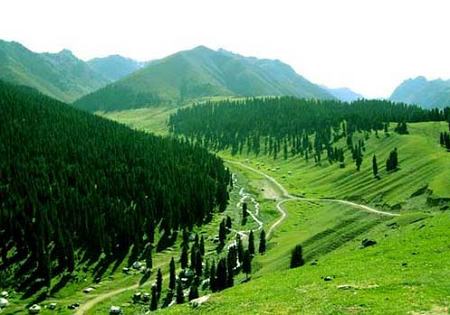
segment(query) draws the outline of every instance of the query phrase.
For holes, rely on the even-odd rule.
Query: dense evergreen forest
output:
[[[228,201],[228,187],[231,177],[222,160],[197,145],[192,145],[182,140],[163,138],[131,130],[124,126],[72,108],[67,105],[38,93],[32,89],[0,82],[0,271],[20,262],[15,284],[30,283],[36,279],[48,286],[51,277],[66,270],[72,272],[80,256],[94,256],[103,253],[110,258],[128,251],[132,245],[135,252],[143,252],[151,242],[160,248],[167,246],[180,229],[186,229],[209,220],[214,210],[224,211]]]
[[[398,122],[398,132],[407,133],[407,122],[448,120],[450,113],[449,108],[442,110],[426,110],[419,107],[378,100],[360,100],[350,103],[328,100],[321,101],[300,99],[288,97],[278,98],[253,98],[237,101],[226,101],[202,104],[182,109],[170,117],[169,124],[171,132],[201,144],[210,149],[215,150],[231,149],[232,154],[243,153],[244,147],[247,152],[270,155],[276,158],[300,154],[306,159],[313,158],[319,164],[325,151],[328,161],[344,162],[343,148],[333,146],[340,138],[346,138],[346,142],[358,167],[364,147],[364,139],[354,140],[352,136],[356,131],[367,133],[374,131],[387,131],[389,122]]]

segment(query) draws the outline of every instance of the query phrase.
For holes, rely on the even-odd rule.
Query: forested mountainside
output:
[[[110,82],[110,80],[93,70],[88,64],[74,56],[69,50],[63,50],[58,53],[36,53],[31,51],[22,45],[16,42],[9,42],[0,40],[0,79],[6,81],[13,83],[26,85],[37,89],[41,92],[47,95],[67,102],[71,102],[84,95],[94,91]]]
[[[239,101],[225,101],[214,103],[208,103],[181,109],[170,116],[169,127],[174,134],[183,135],[204,145],[212,150],[222,150],[231,148],[232,153],[242,152],[243,148],[256,153],[270,154],[276,158],[278,154],[283,154],[286,159],[289,154],[313,157],[320,162],[322,152],[326,149],[328,160],[339,160],[344,155],[333,147],[333,143],[343,137],[349,137],[348,143],[351,148],[357,151],[361,150],[362,143],[356,144],[356,149],[351,142],[351,134],[356,131],[384,130],[389,122],[399,122],[399,133],[406,127],[406,122],[430,121],[441,121],[449,118],[449,109],[441,110],[426,110],[416,106],[411,106],[384,101],[372,100],[360,100],[349,104],[331,100],[322,101],[298,99],[289,97],[257,99],[256,98]]]
[[[436,107],[438,108],[442,108],[450,106],[450,80],[443,80],[439,79],[435,80],[428,80],[424,77],[416,77],[418,78],[405,80],[404,82],[395,89],[390,98],[392,101],[403,102],[409,104],[416,104],[428,108]]]
[[[208,221],[215,209],[222,210],[226,207],[228,199],[227,187],[230,181],[230,173],[224,166],[222,160],[196,145],[175,139],[163,138],[132,130],[124,126],[72,108],[65,104],[43,95],[28,87],[16,86],[0,81],[0,240],[0,256],[2,272],[2,287],[16,286],[20,289],[30,285],[48,286],[50,278],[66,270],[72,272],[81,257],[97,257],[102,253],[111,259],[133,246],[134,252],[139,253],[153,243],[159,250],[167,246],[180,228],[188,227]]]
[[[122,79],[75,101],[74,106],[90,111],[109,111],[143,107],[159,104],[181,105],[184,101],[203,97],[218,96],[276,96],[289,95],[306,98],[333,99],[334,97],[324,89],[310,82],[298,74],[288,65],[276,60],[270,60],[245,57],[223,50],[214,51],[204,46],[200,46],[191,50],[179,52],[160,60],[154,61],[144,68]]]

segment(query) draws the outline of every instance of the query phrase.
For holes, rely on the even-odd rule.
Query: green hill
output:
[[[400,154],[400,170],[390,173],[381,168],[380,179],[373,178],[371,160],[364,160],[360,171],[347,167],[341,169],[336,165],[325,163],[319,166],[295,157],[286,160],[248,154],[232,157],[229,152],[219,153],[224,157],[237,160],[274,177],[293,195],[314,198],[340,198],[360,202],[375,208],[401,215],[397,217],[381,216],[343,205],[317,201],[289,201],[284,204],[287,216],[268,243],[268,253],[254,258],[252,280],[211,296],[205,304],[195,308],[185,305],[164,310],[162,314],[235,314],[237,308],[244,314],[274,313],[283,314],[445,314],[449,306],[448,291],[450,287],[450,265],[445,262],[449,249],[447,233],[450,227],[450,187],[447,183],[450,175],[450,156],[436,140],[440,132],[448,130],[448,122],[422,122],[409,124],[409,135],[398,135],[389,128],[389,135],[370,136],[367,140],[365,156],[372,157],[374,153],[383,162],[392,147],[398,147]],[[267,212],[273,211],[274,204],[262,177],[242,167],[235,167],[234,171],[245,174],[263,205],[261,217]],[[306,263],[303,267],[289,269],[290,252],[296,244],[302,244]],[[364,248],[361,243],[365,239],[375,240],[378,244]],[[363,138],[365,133],[356,133],[355,137]],[[346,146],[343,138],[340,144]],[[351,159],[351,155],[346,155],[346,159]]]
[[[178,105],[188,100],[204,97],[217,96],[260,96],[289,95],[307,98],[334,99],[328,92],[299,75],[289,66],[277,60],[270,60],[245,57],[222,50],[215,51],[205,47],[201,46],[191,50],[183,51],[154,62],[142,69],[117,82],[111,84],[76,101],[74,106],[91,111],[109,111],[143,107],[158,104],[169,104]]]
[[[135,60],[118,55],[111,55],[106,57],[100,58],[95,58],[87,61],[88,65],[95,71],[111,81],[116,81],[132,73],[145,66],[146,62],[139,62]]]
[[[95,71],[87,64],[73,55],[70,51],[64,50],[58,53],[35,53],[18,43],[14,42],[9,42],[0,40],[0,79],[14,83],[26,85],[37,89],[43,93],[63,101],[70,102],[107,84],[110,81]]]
[[[443,108],[450,105],[450,80],[445,81],[440,79],[434,80],[428,80],[424,77],[417,77],[417,78],[404,81],[402,84],[395,89],[390,98],[392,101],[403,102],[409,104],[417,104],[427,108],[437,107],[439,108]]]

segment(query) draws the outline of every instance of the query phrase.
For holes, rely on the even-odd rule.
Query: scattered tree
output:
[[[372,164],[373,174],[375,178],[379,178],[378,173],[378,167],[377,160],[375,155],[373,155]]]
[[[158,299],[160,297],[162,290],[163,276],[160,268],[158,268],[156,280],[156,290],[158,295]]]
[[[184,302],[184,294],[182,284],[180,279],[178,279],[176,283],[176,303],[179,304],[185,303]]]
[[[294,268],[305,265],[304,264],[304,262],[302,254],[302,246],[300,245],[296,245],[292,252],[291,256],[290,267],[290,268]]]
[[[151,291],[151,298],[150,309],[151,311],[155,311],[157,309],[158,303],[158,295],[157,291],[156,286],[152,286]]]
[[[247,249],[244,253],[244,256],[242,265],[242,269],[245,274],[246,274],[246,278],[248,279],[248,275],[251,274],[251,255],[249,251]]]
[[[169,289],[173,290],[175,289],[176,281],[176,271],[174,258],[172,257],[170,262],[169,269]]]
[[[190,301],[199,297],[198,288],[194,283],[190,288],[188,297],[189,301]]]
[[[262,229],[260,233],[259,249],[259,253],[261,254],[264,254],[266,250],[266,235],[264,229]]]
[[[252,257],[255,253],[255,249],[254,238],[253,230],[251,230],[249,235],[248,244],[248,249],[251,256],[252,254]]]

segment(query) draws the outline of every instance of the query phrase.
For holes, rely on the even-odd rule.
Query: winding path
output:
[[[273,230],[285,220],[287,216],[287,212],[281,206],[286,202],[294,200],[304,201],[311,202],[329,202],[342,204],[346,205],[379,215],[390,216],[399,216],[399,214],[378,210],[368,206],[345,200],[338,199],[320,198],[313,198],[297,197],[292,195],[276,180],[271,176],[259,170],[245,164],[241,162],[236,161],[226,160],[227,163],[233,164],[247,169],[266,178],[266,179],[282,193],[277,199],[280,201],[276,204],[276,208],[280,213],[280,218],[270,226],[267,235],[269,239],[273,232]]]
[[[311,198],[297,197],[292,195],[276,180],[272,177],[261,171],[245,164],[237,161],[226,160],[227,163],[234,164],[249,170],[267,179],[280,193],[276,200],[277,200],[276,209],[280,214],[280,218],[271,225],[267,234],[267,240],[271,237],[274,230],[277,227],[286,219],[287,213],[282,206],[285,202],[296,200],[311,202],[329,202],[342,204],[346,205],[379,215],[388,216],[399,216],[399,214],[392,213],[375,209],[368,206],[345,200],[321,198]],[[75,313],[75,315],[83,315],[97,304],[109,298],[127,291],[139,288],[139,284],[135,284],[130,286],[101,294],[89,300],[80,306]],[[255,199],[244,193],[243,189],[240,190],[241,199],[237,206],[239,207],[240,205],[245,199],[250,198],[255,205],[259,205]],[[262,228],[263,224],[264,223],[255,216],[258,215],[259,207],[255,209],[256,215],[249,211],[250,216],[253,218],[258,225],[258,230]],[[243,237],[247,237],[246,231],[239,231],[232,229],[229,230],[239,234]]]

